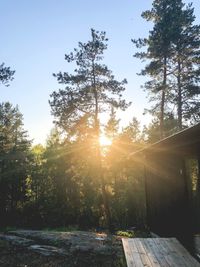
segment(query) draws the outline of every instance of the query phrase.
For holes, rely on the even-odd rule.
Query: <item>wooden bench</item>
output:
[[[190,253],[180,244],[176,238],[122,238],[123,246],[125,254],[128,267],[178,267],[182,266],[187,267],[200,267],[200,263],[196,259],[192,257]]]

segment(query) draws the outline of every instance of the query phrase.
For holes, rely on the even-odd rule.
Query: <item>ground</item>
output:
[[[103,267],[122,267],[126,266],[125,260],[120,237],[104,234],[106,233],[99,233],[82,231],[62,232],[43,231],[21,230],[4,233],[0,233],[0,266],[5,267],[39,267],[37,266],[46,267],[84,267],[88,266]]]

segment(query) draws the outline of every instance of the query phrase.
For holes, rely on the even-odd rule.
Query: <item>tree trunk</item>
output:
[[[93,86],[95,102],[95,116],[94,121],[95,135],[95,139],[97,151],[97,172],[101,185],[102,196],[104,208],[105,216],[106,216],[106,220],[109,230],[113,231],[112,230],[111,221],[111,215],[108,198],[104,176],[102,164],[102,158],[100,146],[99,142],[100,136],[100,127],[98,115],[99,115],[98,94],[96,86],[95,71],[94,60],[93,62]]]
[[[162,91],[161,102],[160,119],[160,138],[161,140],[164,136],[164,115],[165,103],[166,91],[167,75],[167,67],[166,65],[167,61],[165,56],[164,60],[163,65],[164,63],[163,70],[163,80]]]
[[[108,227],[111,232],[112,230],[111,219],[111,215],[109,203],[108,196],[106,188],[106,184],[104,174],[102,163],[102,158],[100,146],[98,141],[100,136],[100,130],[98,126],[97,132],[95,138],[97,138],[97,171],[101,185],[102,196],[104,208],[104,210],[106,218],[106,222]],[[96,124],[99,125],[99,124],[100,123]]]
[[[180,57],[178,60],[178,73],[177,80],[178,94],[177,107],[178,111],[177,109],[178,117],[178,126],[179,130],[182,130],[182,93],[181,78],[181,66]]]
[[[198,178],[197,183],[197,193],[199,197],[200,195],[200,156],[199,154],[197,159],[198,163],[198,175],[197,180]]]

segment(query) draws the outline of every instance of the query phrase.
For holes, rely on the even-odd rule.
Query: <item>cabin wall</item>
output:
[[[188,197],[184,159],[172,153],[156,152],[152,153],[146,153],[145,162],[145,172],[146,190],[147,212],[147,220],[151,230],[162,236],[175,236],[179,238],[189,238],[191,227],[190,228]]]
[[[192,217],[191,219],[193,223],[195,233],[199,233],[200,231],[200,161],[199,156],[193,156],[191,157],[187,157],[185,161],[186,162],[186,166],[187,180],[189,196],[190,208],[192,211]]]

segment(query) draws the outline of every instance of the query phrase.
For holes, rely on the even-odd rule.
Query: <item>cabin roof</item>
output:
[[[196,155],[200,156],[200,123],[197,124],[189,128],[183,130],[163,139],[140,150],[131,154],[134,155],[139,153],[143,153],[162,152],[160,151],[165,152],[171,153],[170,152],[187,156],[196,156]]]

